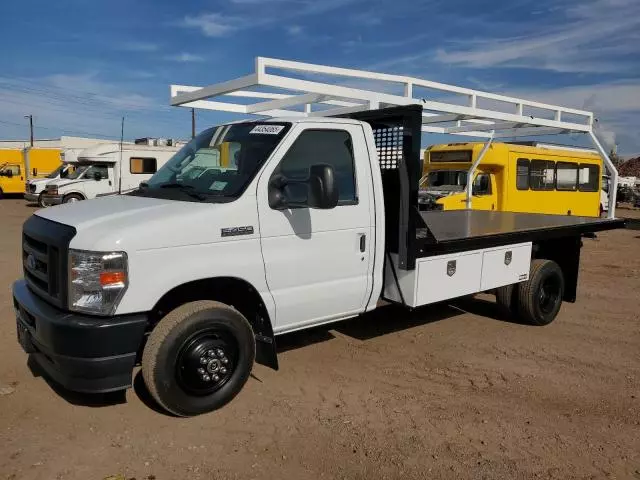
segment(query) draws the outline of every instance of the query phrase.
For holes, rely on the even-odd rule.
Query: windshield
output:
[[[74,180],[79,178],[92,166],[90,165],[79,165],[73,173],[69,174],[66,178],[72,180]]]
[[[462,191],[466,187],[467,179],[467,171],[463,170],[436,170],[428,173],[424,179],[423,188],[430,189],[437,189],[442,188],[450,190],[453,189]]]
[[[208,129],[197,136],[186,145],[175,155],[134,194],[138,195],[160,197],[178,196],[182,199],[202,201],[213,197],[230,199],[237,198],[243,191],[273,151],[289,128],[291,124],[258,123],[252,122],[220,126]]]
[[[85,164],[77,165],[74,171],[67,176],[62,178],[70,180],[75,180],[81,178],[93,178],[96,173],[99,173],[102,179],[108,179],[108,165],[104,163],[97,163],[95,164]]]
[[[50,179],[57,178],[63,169],[67,166],[63,164],[61,165],[48,175],[44,178],[46,178]]]

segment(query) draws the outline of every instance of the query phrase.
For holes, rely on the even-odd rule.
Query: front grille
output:
[[[50,253],[54,248],[32,237],[25,233],[23,236],[23,264],[25,277],[32,287],[34,287],[42,293],[51,296],[56,297],[55,292],[50,289],[52,279],[57,275],[56,271],[57,267],[54,262],[50,262]]]
[[[34,184],[28,184],[28,193],[35,193],[36,191],[36,185]]]
[[[76,233],[74,228],[44,219],[35,215],[25,222],[23,230],[22,256],[24,277],[32,291],[49,302],[61,308],[66,306],[66,288],[68,249],[70,240]]]

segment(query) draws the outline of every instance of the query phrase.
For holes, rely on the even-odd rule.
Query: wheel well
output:
[[[70,196],[76,196],[81,198],[86,201],[86,197],[82,194],[78,192],[71,192],[66,194],[65,195],[64,193],[63,198],[66,198]]]
[[[258,291],[249,283],[241,279],[230,277],[218,277],[189,282],[176,287],[165,294],[156,304],[150,314],[150,324],[151,328],[169,312],[181,305],[190,302],[200,300],[215,300],[233,307],[246,317],[252,326],[255,333],[271,337],[273,336],[272,324],[268,312]]]

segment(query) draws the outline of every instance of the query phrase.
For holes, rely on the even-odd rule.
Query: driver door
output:
[[[267,283],[275,302],[276,310],[275,331],[299,329],[306,324],[317,323],[360,313],[368,303],[372,279],[374,248],[374,235],[373,196],[370,165],[362,126],[345,124],[328,128],[326,123],[304,123],[297,126],[276,152],[260,177],[257,190],[257,199],[262,249]],[[282,174],[289,178],[307,178],[310,166],[319,163],[330,164],[334,169],[339,195],[338,205],[331,209],[294,208],[281,210],[271,209],[268,200],[269,182],[274,174]],[[304,201],[306,193],[304,185],[290,185],[284,188],[289,201]]]
[[[86,198],[90,199],[111,194],[116,193],[118,187],[114,181],[113,168],[106,165],[93,165],[84,175],[85,180],[82,185]],[[99,174],[101,180],[96,180],[96,174]]]
[[[0,179],[1,183],[1,188],[3,192],[9,194],[20,193],[24,193],[25,191],[24,172],[19,164],[7,164],[2,168],[3,175]]]
[[[477,210],[493,210],[497,209],[497,198],[495,186],[495,178],[492,173],[478,172],[475,177],[472,187],[472,209]]]

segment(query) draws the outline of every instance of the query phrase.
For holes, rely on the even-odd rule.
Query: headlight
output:
[[[108,315],[114,312],[128,285],[127,257],[125,252],[95,252],[70,249],[69,254],[69,309],[101,315]]]

